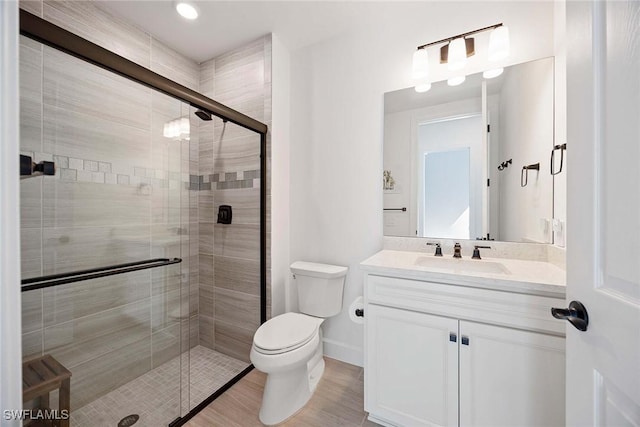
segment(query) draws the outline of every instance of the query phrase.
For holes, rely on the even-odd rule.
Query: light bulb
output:
[[[460,37],[450,42],[448,52],[448,57],[447,61],[448,65],[448,69],[453,71],[462,69],[466,64],[467,59],[466,50],[466,46],[464,38]]]
[[[496,28],[491,32],[490,36],[488,52],[488,59],[491,61],[498,61],[505,58],[509,55],[510,48],[509,31],[507,26],[501,26]]]
[[[465,81],[466,77],[467,76],[461,75],[463,76],[457,76],[450,78],[447,80],[447,84],[450,86],[456,86],[461,84]]]
[[[428,53],[426,48],[422,48],[415,51],[413,55],[413,62],[412,75],[413,79],[419,79],[428,77]]]
[[[423,93],[429,91],[431,88],[431,83],[429,82],[425,82],[423,83],[417,84],[414,88],[417,93]]]
[[[499,76],[503,73],[504,69],[505,68],[495,68],[497,69],[493,69],[487,70],[483,72],[483,76],[485,79],[489,79],[494,78]]]
[[[191,20],[195,20],[198,16],[198,10],[191,4],[183,2],[178,2],[175,7],[178,13],[185,18]]]

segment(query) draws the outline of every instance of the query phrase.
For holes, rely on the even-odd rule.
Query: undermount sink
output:
[[[445,258],[432,256],[430,257],[421,257],[415,260],[415,264],[418,266],[448,270],[452,271],[454,273],[466,273],[471,274],[475,273],[496,274],[511,274],[509,270],[502,264],[497,262],[469,259],[463,259]]]

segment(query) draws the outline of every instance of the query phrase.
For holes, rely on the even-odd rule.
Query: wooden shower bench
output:
[[[23,403],[36,399],[38,399],[37,406],[33,409],[38,409],[49,410],[49,393],[55,390],[59,390],[59,416],[64,409],[70,415],[70,382],[71,372],[67,369],[49,354],[24,361],[22,371]],[[65,419],[60,419],[43,423],[39,419],[37,423],[30,425],[52,425],[60,427],[69,427],[70,423],[69,418]]]

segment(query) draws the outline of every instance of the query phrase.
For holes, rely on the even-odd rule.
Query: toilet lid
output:
[[[292,349],[296,348],[304,344],[314,337],[324,319],[322,318],[317,318],[298,313],[285,313],[269,320],[258,328],[254,336],[254,345],[259,348],[270,352],[279,350]]]

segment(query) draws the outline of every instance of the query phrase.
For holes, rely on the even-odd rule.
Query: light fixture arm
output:
[[[427,47],[439,44],[450,42],[457,38],[466,37],[478,33],[486,31],[495,29],[504,25],[502,23],[497,24],[486,27],[468,32],[464,33],[458,35],[433,42],[418,46],[417,49],[423,49]]]

